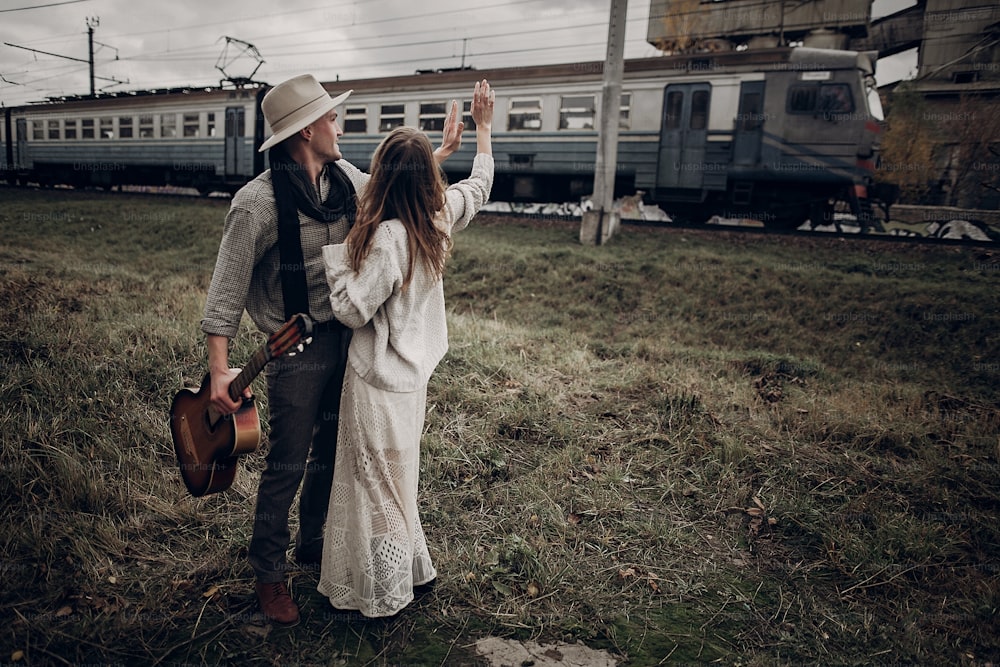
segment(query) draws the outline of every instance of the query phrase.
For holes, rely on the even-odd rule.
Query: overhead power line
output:
[[[338,55],[346,51],[371,54],[373,60],[346,65],[360,76],[386,74],[383,70],[414,63],[414,58],[400,59],[396,47],[411,46],[422,49],[419,59],[438,64],[459,57],[458,53],[443,53],[457,48],[459,42],[467,42],[470,49],[462,52],[469,58],[487,59],[501,57],[510,64],[517,64],[506,56],[521,52],[531,59],[533,53],[561,51],[568,61],[576,58],[571,53],[591,58],[580,50],[601,48],[604,40],[592,30],[605,24],[593,22],[593,12],[585,11],[556,16],[539,16],[529,31],[507,27],[524,20],[496,16],[499,20],[489,21],[481,15],[477,21],[464,21],[461,27],[443,24],[441,16],[508,8],[512,5],[538,5],[546,0],[515,0],[508,2],[486,1],[477,6],[466,6],[446,12],[438,10],[410,13],[404,16],[381,14],[335,25],[321,26],[327,21],[313,21],[294,33],[270,32],[265,35],[240,35],[256,43],[270,64],[266,78],[270,79],[291,66],[290,60],[297,57],[314,58],[318,55]],[[218,36],[214,35],[210,43],[159,50],[146,48],[134,55],[124,54],[115,60],[139,64],[151,61],[161,63],[206,62],[206,70],[218,53]],[[225,25],[256,23],[274,17],[316,10],[332,10],[357,6],[353,0],[348,3],[340,3],[246,18],[232,17]],[[137,82],[139,86],[160,87],[168,80],[192,84],[207,78],[178,71],[158,75],[154,83]],[[512,40],[531,33],[567,36],[568,45],[560,46],[546,38],[543,45],[531,41],[523,48],[514,48]],[[165,29],[114,34],[114,38],[129,38],[140,35],[184,31],[186,38],[213,23],[191,25],[189,30],[182,26]],[[322,48],[323,41],[316,39],[305,41],[300,38],[310,32],[330,31],[335,28],[349,28],[348,36],[324,42],[335,48]],[[424,39],[413,39],[415,27],[422,20],[435,24],[419,31]],[[634,17],[627,22],[635,26],[645,24],[646,17]],[[385,30],[385,23],[397,23],[401,28]],[[347,40],[353,45],[349,50],[339,45]],[[25,42],[41,45],[50,39]],[[411,37],[396,44],[394,37]],[[288,35],[294,35],[299,38],[289,42]],[[482,62],[485,67],[501,64]],[[554,26],[545,30],[545,23],[550,23]],[[363,34],[374,30],[378,35]]]
[[[87,2],[91,0],[65,0],[65,1],[17,8],[7,9],[0,9],[0,13],[23,11],[57,6]]]

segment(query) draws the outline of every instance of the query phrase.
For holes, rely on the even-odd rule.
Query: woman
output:
[[[334,316],[354,330],[342,397],[333,487],[327,516],[319,589],[337,609],[357,609],[368,617],[391,616],[413,601],[413,587],[432,582],[437,575],[428,552],[417,509],[420,437],[423,429],[428,378],[448,348],[442,278],[453,232],[464,228],[488,198],[493,178],[491,131],[495,95],[485,79],[475,85],[471,113],[476,124],[477,152],[470,177],[446,188],[435,163],[428,137],[414,128],[396,128],[381,143],[373,156],[370,181],[359,201],[357,218],[344,244],[325,246],[324,254]]]

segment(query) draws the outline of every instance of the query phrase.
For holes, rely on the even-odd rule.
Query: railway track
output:
[[[891,228],[886,232],[862,231],[847,220],[818,229],[782,229],[767,226],[751,220],[720,219],[716,217],[702,223],[679,219],[673,220],[630,218],[621,218],[621,224],[626,227],[700,231],[738,234],[827,239],[836,238],[887,243],[975,246],[1000,249],[1000,229],[981,223],[977,225],[963,221],[952,220],[946,224],[962,221],[964,225],[954,225],[950,235],[921,234],[917,228],[927,223],[910,225],[891,223]],[[561,225],[571,228],[581,225],[580,204],[509,204],[501,202],[491,202],[492,206],[479,214],[480,218],[489,216],[498,220],[539,225]],[[0,194],[5,190],[46,189],[69,192],[87,192],[115,196],[125,195],[155,198],[228,199],[228,195],[221,193],[207,197],[190,188],[183,188],[127,186],[123,189],[103,190],[99,189],[43,188],[33,185],[22,186],[0,185]],[[917,217],[923,220],[944,220],[952,210],[944,207],[909,207],[918,211]]]
[[[741,224],[735,220],[696,222],[681,220],[647,220],[635,218],[621,218],[621,224],[625,227],[693,230],[707,232],[822,239],[841,238],[849,240],[889,243],[971,246],[980,246],[988,248],[1000,248],[1000,229],[974,225],[958,225],[950,232],[954,236],[921,234],[911,226],[897,224],[885,232],[863,231],[851,224],[830,225],[815,229],[808,228],[783,229],[757,224]],[[579,226],[581,217],[563,213],[531,213],[520,211],[501,211],[493,210],[478,215],[489,215],[512,221],[521,220],[536,224],[564,224],[568,226]],[[933,218],[934,207],[926,207],[927,217]]]

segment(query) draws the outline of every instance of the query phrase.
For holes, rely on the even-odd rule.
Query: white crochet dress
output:
[[[448,347],[442,279],[429,275],[419,261],[407,290],[400,289],[409,262],[405,229],[397,219],[380,223],[364,265],[357,274],[349,268],[343,244],[323,247],[333,310],[338,319],[354,329],[342,396],[333,486],[327,518],[319,590],[338,609],[358,610],[368,617],[391,616],[413,600],[413,587],[436,578],[418,513],[419,445],[424,422],[427,381]],[[450,233],[464,228],[490,195],[494,162],[488,154],[476,155],[471,177],[447,188],[447,209],[439,222]]]

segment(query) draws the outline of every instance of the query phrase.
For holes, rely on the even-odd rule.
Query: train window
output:
[[[674,130],[679,129],[681,120],[684,96],[682,92],[678,91],[672,91],[667,93],[664,115],[664,128]]]
[[[591,96],[563,96],[561,100],[559,129],[577,130],[594,128],[596,112],[595,105],[595,97]]]
[[[100,120],[100,138],[105,139],[113,139],[115,136],[113,122],[113,118],[107,117],[102,117]]]
[[[423,131],[439,131],[443,130],[448,106],[447,102],[435,102],[433,103],[421,103],[419,107],[419,116],[418,120],[419,128]]]
[[[854,106],[849,85],[842,83],[828,83],[830,84],[793,86],[789,91],[787,103],[788,111],[794,113],[848,113],[854,110]]]
[[[133,118],[131,117],[123,116],[119,118],[119,138],[133,138]]]
[[[48,128],[47,138],[51,140],[56,140],[60,139],[60,133],[59,120],[49,120],[47,124]]]
[[[160,124],[160,134],[161,138],[175,138],[177,135],[176,120],[176,114],[172,113],[166,113],[161,115]]]
[[[154,116],[149,114],[139,116],[139,138],[152,138],[154,135]]]
[[[631,119],[631,93],[621,93],[620,104],[619,129],[630,129]]]
[[[740,111],[737,116],[738,128],[744,131],[750,131],[758,129],[763,123],[762,94],[758,92],[743,92],[740,103]]]
[[[709,99],[709,91],[703,90],[695,90],[692,95],[690,124],[688,129],[697,130],[701,130],[707,127]]]
[[[182,116],[182,131],[184,137],[198,137],[200,134],[200,114],[196,113],[184,113]]]
[[[832,113],[848,113],[853,111],[853,104],[849,87],[847,84],[823,84],[820,89],[818,102],[820,111]]]
[[[476,130],[476,125],[471,113],[471,101],[463,101],[463,118],[465,130]]]
[[[64,130],[64,138],[68,140],[69,139],[77,139],[78,120],[74,119],[65,121]]]
[[[90,118],[81,119],[81,139],[95,139],[94,119]]]
[[[31,121],[32,129],[32,140],[40,140],[44,139],[44,124],[40,121]]]
[[[818,86],[794,86],[789,90],[788,99],[788,110],[791,112],[806,113],[810,113],[814,111],[816,107],[816,99],[818,92]]]
[[[206,116],[206,135],[209,137],[213,137],[217,136],[216,116],[214,112],[209,112]]]
[[[343,129],[345,133],[367,133],[367,108],[362,106],[360,107],[346,107],[343,123]]]
[[[404,125],[405,113],[405,105],[401,104],[383,104],[380,111],[379,132],[390,132],[393,128]]]
[[[523,130],[541,130],[541,100],[538,98],[511,99],[510,110],[508,117],[508,131]]]

